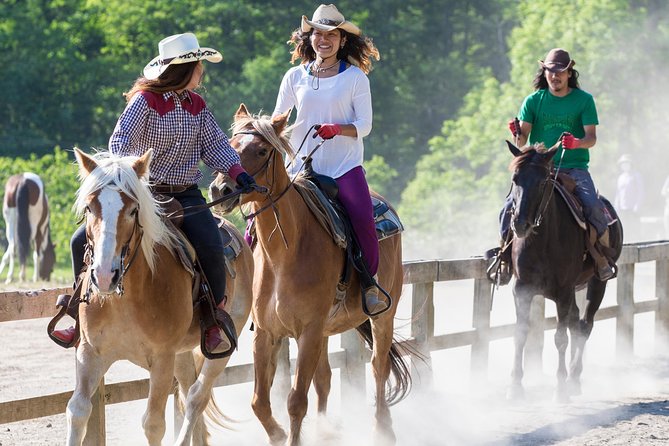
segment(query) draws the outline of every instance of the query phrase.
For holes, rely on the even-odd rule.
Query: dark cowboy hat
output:
[[[566,50],[559,48],[554,48],[549,51],[544,60],[537,61],[543,68],[548,70],[552,72],[562,72],[572,68],[575,64],[574,60],[571,59],[569,54]]]

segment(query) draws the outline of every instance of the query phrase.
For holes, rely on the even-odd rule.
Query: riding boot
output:
[[[485,252],[484,257],[489,263],[486,274],[490,281],[499,286],[507,285],[510,281],[513,275],[511,257],[511,248],[509,244],[503,252],[500,247],[491,249]]]
[[[595,250],[597,253],[594,260],[596,266],[597,276],[600,280],[605,281],[615,277],[616,273],[612,267],[608,257],[605,253],[611,250],[609,232],[608,226],[605,231],[599,237],[597,241],[598,245]]]
[[[57,304],[61,309],[48,325],[47,330],[50,338],[59,345],[65,348],[69,348],[73,346],[77,343],[79,334],[78,328],[79,306],[81,302],[81,279],[74,286],[74,291],[72,295],[66,294],[58,295]],[[55,325],[65,314],[70,315],[77,323],[64,329],[53,329]]]
[[[209,352],[213,354],[217,354],[229,351],[232,346],[228,335],[217,325],[213,325],[206,329],[205,336],[206,347]],[[233,321],[229,317],[219,321],[228,326],[224,328],[229,332],[236,333]],[[228,314],[225,311],[225,306],[227,302],[227,296],[225,296],[221,302],[217,306],[217,313],[223,313]]]
[[[379,299],[378,290],[376,284],[378,279],[378,275],[374,275],[373,280],[373,285],[367,287],[363,289],[364,303],[363,310],[366,309],[366,313],[371,316],[375,316],[381,313],[389,308],[389,304],[384,300]]]

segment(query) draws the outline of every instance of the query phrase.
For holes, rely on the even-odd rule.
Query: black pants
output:
[[[225,279],[224,247],[216,221],[208,208],[201,211],[184,217],[181,228],[193,246],[205,275],[211,287],[213,295],[217,305],[222,301],[225,295],[226,277]],[[73,270],[76,277],[83,268],[86,238],[84,224],[76,230],[71,239],[71,249]],[[202,205],[207,203],[198,188],[179,193],[170,195],[177,199],[184,208],[191,206]]]

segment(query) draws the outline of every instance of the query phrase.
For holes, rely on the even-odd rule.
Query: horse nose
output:
[[[92,283],[99,292],[103,294],[108,294],[114,292],[118,286],[119,281],[121,276],[118,268],[110,270],[110,274],[100,274],[96,269],[92,269],[91,274],[91,279]]]

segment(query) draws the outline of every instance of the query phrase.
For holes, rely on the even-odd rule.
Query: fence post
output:
[[[340,370],[341,383],[342,401],[350,402],[361,398],[366,393],[366,363],[370,356],[364,348],[363,340],[359,336],[356,330],[349,330],[341,334],[340,344],[345,353],[345,367]]]
[[[635,263],[618,264],[617,291],[617,296],[618,314],[616,320],[616,354],[622,358],[629,357],[633,351],[634,323],[634,279]]]
[[[530,307],[530,324],[525,351],[524,362],[524,367],[526,371],[532,373],[534,372],[541,373],[543,369],[542,364],[542,357],[544,345],[545,325],[545,305],[546,299],[542,296],[538,295],[533,297]]]
[[[88,422],[86,435],[83,441],[83,446],[103,446],[106,444],[105,409],[105,387],[104,376],[100,382],[98,387],[92,398],[93,408]]]
[[[491,290],[492,285],[488,279],[475,279],[474,284],[474,295],[473,308],[472,325],[476,332],[476,337],[471,347],[471,373],[474,380],[477,381],[487,378],[489,353],[489,344],[490,312],[492,303]]]
[[[658,305],[655,322],[656,328],[656,345],[661,345],[669,339],[669,260],[665,259],[656,261],[656,269],[655,273],[656,281],[656,294],[658,301]]]
[[[420,283],[413,284],[412,293],[412,306],[411,335],[414,340],[417,351],[419,355],[411,355],[411,371],[412,377],[419,377],[420,385],[427,387],[431,386],[433,379],[430,346],[430,341],[434,335],[434,282]]]

